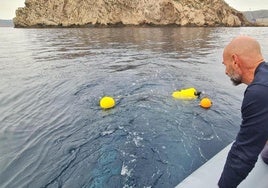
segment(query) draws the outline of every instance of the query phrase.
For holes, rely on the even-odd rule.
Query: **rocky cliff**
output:
[[[16,16],[13,21],[14,21],[15,27],[76,27],[99,26],[104,25],[108,26],[119,25],[142,25],[146,24],[151,25],[169,25],[174,24],[180,26],[242,26],[250,24],[243,15],[243,14],[230,7],[222,0],[25,0],[25,7],[19,8],[16,12]]]

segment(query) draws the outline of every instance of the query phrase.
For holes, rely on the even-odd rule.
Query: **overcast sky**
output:
[[[268,0],[225,0],[229,5],[238,10],[241,11],[255,10],[266,9],[268,10]],[[24,7],[24,4],[25,0],[0,0],[0,19],[11,19],[15,17],[15,10],[19,7]]]

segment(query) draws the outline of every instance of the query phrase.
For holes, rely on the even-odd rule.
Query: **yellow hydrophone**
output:
[[[198,91],[194,88],[187,88],[189,89],[184,89],[176,91],[175,90],[172,94],[172,96],[177,99],[189,100],[196,99],[200,94],[200,92],[196,92]]]

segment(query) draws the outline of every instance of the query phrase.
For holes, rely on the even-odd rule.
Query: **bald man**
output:
[[[253,168],[258,158],[258,156],[262,151],[262,158],[268,165],[268,147],[265,145],[268,139],[268,64],[264,62],[259,43],[253,38],[246,36],[239,36],[231,41],[225,48],[223,54],[223,63],[226,67],[225,72],[230,78],[234,85],[238,85],[242,83],[248,85],[245,91],[241,109],[242,117],[242,121],[240,127],[240,129],[235,141],[230,150],[222,173],[218,184],[220,188],[235,188],[246,178],[248,174]]]

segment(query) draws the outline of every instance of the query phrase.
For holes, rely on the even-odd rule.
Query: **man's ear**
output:
[[[233,54],[232,57],[233,64],[234,68],[237,72],[241,73],[242,69],[241,71],[241,61],[238,55],[237,54]]]
[[[237,54],[232,54],[232,60],[234,64],[234,66],[238,67],[237,66],[239,67],[240,66],[239,61],[240,63],[239,58]]]

